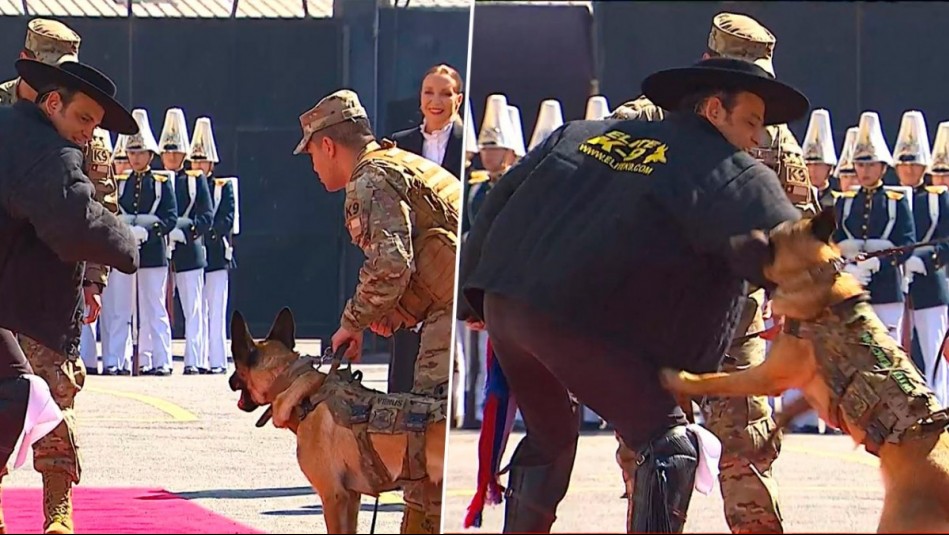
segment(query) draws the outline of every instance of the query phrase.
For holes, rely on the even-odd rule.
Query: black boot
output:
[[[557,506],[564,497],[568,488],[575,459],[577,441],[573,441],[552,463],[540,465],[525,465],[518,462],[529,456],[526,437],[519,445],[512,458],[508,486],[505,492],[505,512],[504,533],[549,533],[556,516]]]
[[[698,441],[694,434],[684,426],[678,426],[668,430],[650,443],[637,450],[629,449],[621,439],[617,456],[626,483],[628,504],[627,521],[627,533],[682,533],[692,495],[698,460]]]

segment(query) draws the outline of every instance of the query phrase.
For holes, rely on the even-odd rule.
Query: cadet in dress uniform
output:
[[[838,161],[834,146],[829,112],[823,108],[812,111],[803,145],[803,156],[811,183],[817,189],[817,199],[822,209],[834,206],[835,197],[833,193],[840,186],[833,184],[837,181],[830,175]]]
[[[227,373],[228,352],[226,326],[229,280],[229,271],[237,266],[234,254],[233,235],[239,232],[238,205],[238,182],[236,177],[214,177],[214,166],[220,162],[210,118],[201,116],[196,122],[191,148],[191,166],[205,173],[212,198],[212,225],[204,237],[207,254],[207,266],[205,270],[204,298],[205,316],[207,320],[206,351],[198,369],[215,374]]]
[[[835,205],[841,202],[844,197],[843,193],[859,187],[856,174],[853,158],[853,152],[856,141],[859,128],[855,126],[848,129],[845,136],[845,140],[840,153],[839,161],[833,172],[839,186],[839,191],[832,193],[835,197]],[[837,224],[840,225],[839,219]]]
[[[597,95],[596,96],[592,96],[588,99],[585,111],[585,120],[600,120],[609,117],[611,113],[608,102],[605,96]]]
[[[932,148],[933,153],[932,156],[933,162],[928,171],[933,185],[942,185],[949,186],[949,121],[945,121],[940,123],[937,129],[937,133]]]
[[[505,95],[495,94],[488,97],[485,110],[485,115],[478,138],[479,156],[484,169],[472,171],[468,182],[470,186],[463,216],[468,220],[469,225],[473,224],[477,211],[485,196],[492,186],[511,166],[516,159],[517,135],[511,120]]]
[[[185,161],[189,159],[190,142],[183,111],[179,108],[173,108],[166,111],[165,121],[159,142],[162,162],[166,171],[174,172],[175,178],[175,190],[178,214],[176,226],[168,235],[171,243],[175,285],[177,289],[185,321],[185,338],[184,375],[199,374],[198,363],[203,360],[207,346],[205,341],[207,320],[204,305],[204,270],[207,265],[207,255],[203,238],[210,228],[213,216],[209,188],[205,174],[199,170],[185,170]],[[159,374],[171,373],[171,367],[157,370]]]
[[[912,314],[912,324],[917,345],[913,350],[921,352],[922,370],[927,382],[943,406],[948,402],[946,364],[942,355],[942,348],[949,321],[949,289],[943,267],[949,263],[949,242],[937,245],[916,248],[906,262],[904,272],[909,288],[909,310]],[[920,111],[907,111],[903,116],[900,130],[893,153],[895,168],[901,184],[913,189],[913,213],[917,239],[921,242],[949,238],[949,189],[945,186],[926,186],[924,176],[932,162],[925,119]]]
[[[109,282],[102,294],[102,310],[99,323],[100,337],[102,352],[102,365],[103,373],[109,375],[131,375],[131,358],[133,349],[130,326],[127,315],[129,311],[130,303],[134,303],[134,296],[128,295],[133,289],[127,285],[119,284],[120,291],[112,286],[113,277],[119,279],[124,275],[120,273],[116,275],[114,269],[109,276]],[[131,171],[126,148],[128,136],[121,133],[116,140],[112,155],[112,165],[117,186],[125,183]],[[110,341],[110,336],[125,331],[121,338],[125,343],[121,349]],[[122,219],[129,225],[129,218],[126,214]],[[116,199],[121,195],[117,189]]]
[[[544,142],[550,134],[559,128],[564,124],[562,109],[560,102],[554,99],[549,99],[541,102],[534,130],[527,150],[532,150],[536,147]]]
[[[512,105],[508,105],[507,108],[513,131],[515,133],[514,138],[515,145],[514,149],[514,159],[512,166],[518,162],[522,158],[526,155],[525,139],[524,139],[521,115],[518,107]]]
[[[119,205],[122,216],[130,225],[140,244],[140,268],[136,277],[118,277],[116,281],[116,301],[121,320],[110,321],[110,357],[114,358],[125,354],[131,332],[125,328],[135,317],[138,321],[139,349],[139,373],[150,376],[160,370],[163,375],[170,373],[171,363],[171,331],[166,304],[169,265],[167,236],[175,227],[177,219],[177,205],[172,177],[166,172],[152,170],[151,161],[160,152],[152,132],[147,112],[137,108],[133,113],[141,132],[128,138],[125,148],[132,171],[127,177],[119,177]]]
[[[905,193],[903,187],[884,186],[882,179],[887,167],[894,163],[882,133],[878,115],[874,112],[864,112],[861,116],[853,154],[854,165],[860,187],[858,191],[845,191],[837,205],[838,227],[834,239],[845,258],[852,258],[862,252],[872,252],[895,246],[905,246],[915,242],[916,236],[910,196]],[[866,285],[870,295],[870,301],[875,311],[897,341],[901,341],[905,301],[902,266],[912,254],[908,252],[897,256],[867,259],[856,264],[848,264],[845,270],[853,274]]]

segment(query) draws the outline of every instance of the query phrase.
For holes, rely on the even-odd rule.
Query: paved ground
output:
[[[775,468],[780,487],[780,497],[786,532],[834,532],[838,533],[875,532],[883,496],[877,461],[862,450],[855,451],[849,437],[826,435],[790,435]],[[615,463],[616,442],[611,433],[593,433],[582,436],[570,490],[558,512],[559,519],[554,525],[553,532],[625,532],[626,501],[619,498],[623,491],[621,476]],[[444,518],[444,533],[461,532],[465,513],[475,487],[477,468],[477,433],[468,431],[451,431]],[[722,500],[717,486],[709,497],[695,492],[685,532],[729,532],[722,512]],[[499,533],[503,523],[503,505],[485,510],[483,533]],[[511,436],[506,453],[510,455],[522,435]]]
[[[326,533],[319,501],[296,465],[294,435],[286,430],[253,427],[260,413],[245,414],[235,406],[239,395],[228,388],[227,375],[183,376],[181,359],[175,361],[175,374],[168,377],[88,377],[84,391],[77,398],[81,449],[84,463],[82,485],[101,487],[162,487],[227,517],[271,533]],[[400,495],[384,495],[376,527],[377,533],[398,533],[402,508]],[[353,366],[364,371],[366,386],[386,390],[387,367],[381,359],[367,356],[365,364]],[[5,487],[40,487],[41,479],[29,462],[3,481]],[[365,497],[359,532],[368,534],[374,500]],[[306,354],[319,354],[318,344],[300,342],[297,349]],[[183,354],[180,342],[175,343],[175,354]]]

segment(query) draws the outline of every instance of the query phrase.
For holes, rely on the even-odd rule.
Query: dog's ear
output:
[[[834,207],[826,207],[820,213],[810,221],[812,235],[818,240],[825,243],[830,243],[833,234],[836,229],[836,217]]]
[[[231,337],[232,353],[235,364],[247,365],[249,355],[256,349],[256,346],[243,317],[239,311],[235,311],[232,316],[231,325]]]
[[[292,350],[295,345],[295,325],[292,312],[288,307],[284,307],[278,314],[274,321],[269,334],[267,336],[267,340],[279,341],[289,349]]]

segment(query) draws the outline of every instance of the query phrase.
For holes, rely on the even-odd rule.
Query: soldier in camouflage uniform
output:
[[[765,395],[747,398],[707,398],[703,407],[706,425],[722,440],[723,452],[720,464],[720,480],[726,520],[733,533],[782,533],[783,529],[778,500],[777,485],[772,473],[772,465],[780,452],[780,438],[764,450],[760,449],[775,426],[769,401]],[[791,202],[806,215],[816,215],[818,208],[803,159],[803,151],[786,124],[767,126],[755,157],[776,171]],[[704,59],[712,57],[727,57],[751,61],[773,75],[772,57],[776,40],[773,34],[754,19],[741,14],[719,13],[713,20]],[[729,372],[760,364],[765,358],[766,345],[764,340],[754,334],[765,329],[763,313],[766,297],[763,289],[749,288],[750,292],[736,332],[746,334],[734,339],[723,361],[722,370]],[[666,112],[642,96],[617,108],[609,118],[654,121],[664,120]]]
[[[353,243],[361,248],[366,256],[354,295],[345,306],[338,331],[332,336],[332,349],[337,351],[343,343],[351,344],[347,353],[351,359],[359,359],[365,328],[380,336],[388,336],[402,328],[423,324],[412,393],[446,401],[449,375],[455,264],[460,206],[460,184],[456,177],[431,161],[395,147],[391,141],[376,142],[365,110],[354,91],[340,90],[326,97],[299,118],[304,135],[294,154],[310,153],[314,170],[328,191],[346,190],[345,221]],[[405,487],[406,508],[401,533],[439,533],[442,487],[420,483]]]
[[[34,468],[43,475],[45,530],[49,533],[72,532],[72,516],[71,487],[80,481],[81,464],[77,438],[74,408],[75,397],[82,388],[85,377],[85,367],[75,360],[41,345],[35,341],[20,335],[20,344],[35,373],[49,384],[53,397],[63,412],[64,422],[34,445]],[[33,19],[28,25],[25,45],[19,58],[35,59],[51,65],[77,60],[81,37],[61,22],[44,19]],[[117,188],[111,169],[111,156],[100,140],[94,140],[84,150],[84,171],[95,186],[95,199],[113,213],[118,213],[115,193]],[[107,283],[109,271],[107,266],[87,262],[83,281],[85,301],[90,310],[86,323],[97,320],[101,307],[101,294]],[[12,105],[19,99],[33,100],[37,97],[36,90],[17,77],[0,85],[0,106]],[[0,483],[5,472],[0,467]]]

